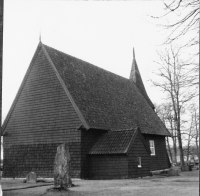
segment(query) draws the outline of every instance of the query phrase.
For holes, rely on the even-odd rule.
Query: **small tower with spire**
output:
[[[137,87],[140,91],[141,93],[144,97],[148,103],[152,108],[153,109],[155,108],[153,104],[147,94],[142,80],[137,64],[135,56],[135,51],[133,47],[133,57],[132,66],[129,79],[134,82]]]
[[[129,79],[135,82],[136,84],[136,79],[138,78],[135,76],[139,74],[140,76],[140,73],[138,73],[139,71],[137,67],[135,56],[135,52],[133,47],[133,59],[131,71]]]

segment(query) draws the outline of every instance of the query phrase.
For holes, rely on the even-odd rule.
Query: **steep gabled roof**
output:
[[[87,129],[120,130],[130,129],[133,127],[139,126],[142,133],[162,135],[170,135],[162,122],[153,110],[134,83],[134,82],[86,62],[57,50],[45,45],[40,42],[33,58],[33,59],[38,58],[37,54],[41,48],[50,64],[52,67],[66,94],[70,100],[82,122],[84,127]],[[5,131],[5,127],[16,104],[27,78],[29,74],[30,67],[33,66],[32,60],[26,75],[8,114],[3,125],[3,132]]]
[[[125,78],[88,63],[77,58],[71,56],[45,45],[43,45],[63,81],[83,116],[89,127],[94,129],[113,130],[120,130],[129,129],[132,127],[140,126],[142,133],[164,135],[170,135],[162,122],[156,114],[133,82]]]
[[[140,133],[139,128],[135,128],[137,129],[126,130],[116,131],[110,131],[101,136],[94,145],[90,151],[89,154],[93,155],[116,154],[127,154],[137,135],[139,135],[139,136],[147,151],[150,154],[149,146],[147,145],[145,140],[141,134]]]
[[[144,97],[148,103],[152,108],[153,109],[155,108],[153,104],[149,98],[146,91],[143,83],[142,78],[139,71],[135,57],[135,53],[133,48],[133,59],[132,66],[129,79],[134,82],[137,87],[140,91],[141,93]]]

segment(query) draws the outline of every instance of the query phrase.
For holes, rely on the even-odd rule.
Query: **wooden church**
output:
[[[129,79],[122,77],[62,52],[45,45],[40,41],[36,50],[32,60],[15,99],[3,124],[2,129],[2,133],[4,137],[4,177],[25,177],[29,171],[35,171],[39,177],[53,177],[53,167],[57,146],[63,143],[69,143],[71,159],[71,172],[73,178],[94,179],[109,179],[130,178],[148,176],[151,171],[169,168],[170,165],[166,149],[165,137],[170,135],[168,131],[157,115],[154,110],[154,106],[148,96],[144,87],[133,52],[133,60],[131,73]]]

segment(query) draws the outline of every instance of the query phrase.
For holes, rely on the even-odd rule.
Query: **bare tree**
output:
[[[170,48],[165,50],[163,53],[158,53],[159,57],[159,61],[157,63],[159,64],[159,68],[156,73],[156,75],[160,77],[160,78],[159,82],[153,81],[152,81],[155,86],[160,87],[163,91],[167,93],[167,98],[170,102],[172,106],[173,112],[173,120],[175,123],[175,128],[177,132],[177,138],[179,147],[180,155],[180,159],[181,165],[184,165],[183,150],[182,144],[181,125],[181,116],[183,111],[184,105],[186,105],[188,101],[189,101],[194,98],[197,94],[197,89],[195,86],[191,86],[191,83],[195,80],[190,70],[186,69],[190,63],[189,61],[183,60],[182,61],[181,54],[181,48],[176,48],[176,49],[171,46],[170,47]]]
[[[153,18],[158,20],[157,23],[158,26],[161,26],[165,33],[166,37],[162,45],[168,45],[180,43],[187,54],[187,59],[193,58],[194,62],[192,67],[188,64],[188,69],[193,72],[195,79],[190,85],[199,85],[199,57],[198,59],[199,53],[199,34],[200,12],[200,0],[163,0],[163,13],[158,16],[150,16]]]
[[[176,138],[177,136],[176,131],[173,125],[173,121],[172,108],[170,103],[163,103],[159,105],[154,104],[156,108],[156,112],[157,114],[160,118],[168,130],[171,134],[171,138],[173,143],[173,153],[172,153],[170,144],[169,139],[169,137],[166,137],[167,149],[169,153],[168,153],[170,157],[171,161],[177,163],[177,153]]]
[[[166,40],[165,43],[170,44],[178,39],[184,38],[184,41],[186,41],[185,45],[192,46],[198,46],[199,44],[199,32],[200,10],[200,5],[199,0],[189,0],[191,1],[185,0],[164,0],[163,3],[164,7],[163,14],[159,16],[152,16],[153,18],[162,19],[166,19],[166,23],[160,25],[162,26],[168,30],[168,35]],[[190,36],[187,35],[190,34]]]

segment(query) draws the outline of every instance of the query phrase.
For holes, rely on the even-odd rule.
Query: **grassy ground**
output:
[[[180,176],[167,177],[163,176],[156,176],[145,178],[118,180],[79,180],[73,181],[74,187],[70,188],[68,192],[62,191],[47,191],[54,186],[53,185],[43,186],[31,188],[23,189],[8,191],[3,191],[3,196],[65,196],[109,196],[113,195],[120,196],[142,196],[146,195],[151,196],[167,196],[171,195],[180,196],[199,196],[199,170],[195,170],[190,172],[181,172]],[[22,181],[18,180],[8,180],[6,181],[2,180],[2,185],[3,189],[15,186],[22,187]]]

